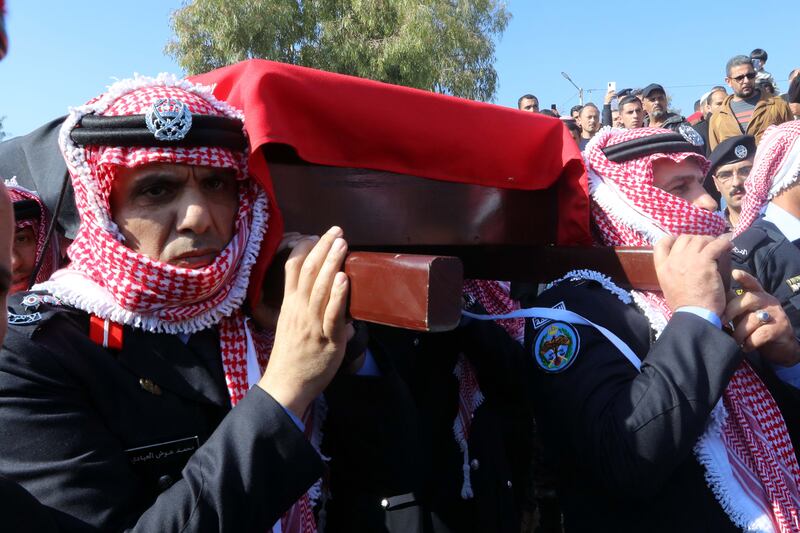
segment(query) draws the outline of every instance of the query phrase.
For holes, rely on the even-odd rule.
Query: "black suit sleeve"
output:
[[[183,470],[183,478],[159,497],[156,501],[137,521],[133,531],[266,531],[296,501],[321,474],[320,460],[316,453],[283,408],[266,392],[256,386],[248,394],[224,420],[206,443],[198,449]]]
[[[29,493],[16,483],[0,475],[0,510],[3,516],[3,530],[19,533],[53,533],[58,531],[56,524],[47,508],[42,505]]]
[[[611,106],[610,104],[604,104],[602,109],[602,113],[601,122],[602,126],[613,126],[613,116]]]
[[[537,415],[554,449],[574,450],[578,457],[569,458],[606,486],[624,497],[645,498],[655,493],[685,459],[704,430],[711,410],[719,399],[742,356],[734,340],[700,317],[685,313],[676,313],[648,352],[631,341],[629,313],[641,322],[643,317],[630,306],[593,299],[590,290],[579,290],[577,294],[563,294],[547,306],[565,300],[567,308],[611,329],[631,346],[644,361],[640,372],[604,337],[592,327],[575,326],[580,338],[580,349],[572,365],[558,373],[549,373],[537,367],[536,400]]]
[[[97,412],[105,407],[95,405],[56,357],[46,349],[18,334],[11,333],[0,358],[0,462],[3,472],[21,483],[52,511],[62,531],[266,531],[321,474],[320,458],[280,405],[257,386],[226,416],[213,434],[190,458],[179,479],[153,502],[143,502],[137,492],[129,462],[120,443],[102,422]],[[108,402],[115,402],[113,394],[109,393]]]
[[[795,336],[800,338],[800,292],[796,292],[789,286],[788,281],[793,278],[797,279],[800,274],[800,253],[794,245],[787,240],[783,240],[770,248],[765,255],[762,264],[757,265],[755,275],[761,282],[764,288],[771,294],[778,298],[793,327]]]

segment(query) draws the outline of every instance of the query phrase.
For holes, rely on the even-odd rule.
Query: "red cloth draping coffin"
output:
[[[274,197],[271,183],[259,147],[269,143],[290,145],[304,161],[320,165],[365,168],[441,180],[512,189],[537,190],[558,186],[557,244],[589,244],[589,205],[586,176],[579,150],[560,120],[479,102],[312,69],[262,60],[250,60],[193,77],[192,81],[215,86],[215,96],[243,110],[252,152],[251,169]],[[260,280],[279,239],[279,232],[274,233],[265,247],[254,280]],[[280,224],[278,211],[272,211],[271,222],[276,230]]]

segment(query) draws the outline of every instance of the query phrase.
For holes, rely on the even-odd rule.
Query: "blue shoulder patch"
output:
[[[539,331],[533,343],[533,356],[537,363],[546,373],[558,373],[568,368],[577,357],[580,347],[580,337],[577,331],[572,325],[562,322],[552,322]]]

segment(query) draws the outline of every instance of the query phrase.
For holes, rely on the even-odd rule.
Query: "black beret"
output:
[[[754,157],[756,148],[754,135],[741,135],[726,139],[717,145],[710,155],[711,166],[709,170],[709,175],[713,174],[719,166],[738,162],[750,158]]]
[[[671,132],[645,136],[607,146],[601,150],[611,162],[619,163],[657,153],[676,153],[693,152],[702,155],[700,146],[691,143],[680,133]]]

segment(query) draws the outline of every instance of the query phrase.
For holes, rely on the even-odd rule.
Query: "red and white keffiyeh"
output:
[[[271,346],[258,349],[251,335],[241,308],[247,292],[249,277],[268,227],[267,195],[261,186],[248,174],[246,153],[218,147],[139,147],[79,146],[71,140],[70,133],[84,115],[92,113],[105,116],[144,115],[159,98],[172,98],[182,101],[193,114],[224,116],[243,120],[242,113],[213,96],[212,88],[195,84],[168,74],[162,74],[155,78],[140,76],[113,83],[104,94],[71,111],[60,131],[59,143],[71,176],[81,223],[78,234],[68,250],[70,265],[36,287],[50,292],[64,303],[110,321],[153,332],[190,334],[218,325],[222,361],[232,407],[241,400],[263,371]],[[111,217],[109,198],[112,183],[120,169],[158,162],[236,169],[239,200],[234,237],[211,265],[196,269],[178,267],[151,259],[126,247],[122,235]],[[302,519],[294,520],[284,531],[309,533],[315,531],[309,496],[305,495],[295,505],[301,512]],[[294,507],[286,516],[297,516]]]
[[[39,215],[36,219],[30,218],[15,221],[15,231],[28,227],[32,228],[36,242],[35,265],[41,261],[41,266],[33,283],[39,283],[49,279],[52,274],[60,265],[61,255],[60,257],[59,237],[57,233],[53,233],[49,242],[45,242],[50,224],[51,218],[47,208],[37,193],[20,186],[13,177],[9,180],[5,180],[5,184],[12,202],[27,200],[34,200],[39,205]]]
[[[707,430],[699,439],[694,450],[699,462],[705,467],[707,480],[718,501],[734,523],[748,531],[800,532],[800,471],[784,420],[776,403],[759,377],[745,360],[735,372],[719,403],[712,412]],[[694,206],[653,186],[652,161],[664,157],[678,162],[690,157],[696,158],[705,174],[709,162],[695,153],[656,154],[621,163],[610,162],[601,151],[604,147],[644,136],[669,132],[660,129],[644,128],[632,130],[603,129],[589,142],[584,153],[594,205],[592,215],[605,245],[651,245],[663,235],[695,234],[720,235],[726,230],[721,217]],[[672,313],[660,292],[634,292],[630,294],[644,312],[659,336]]]
[[[664,235],[697,234],[721,235],[725,229],[725,220],[717,214],[694,207],[688,202],[653,185],[653,162],[659,159],[667,159],[678,163],[688,159],[694,159],[705,174],[710,165],[707,159],[694,152],[674,153],[658,153],[619,163],[610,162],[601,149],[623,142],[658,134],[671,133],[667,130],[657,128],[619,129],[604,128],[590,140],[583,153],[589,176],[589,187],[594,201],[592,205],[592,217],[607,245],[649,246]]]
[[[796,183],[800,175],[800,119],[774,126],[770,126],[764,134],[758,146],[751,171],[744,185],[745,191],[740,217],[734,232],[737,236],[746,230],[762,213],[769,201],[781,192]]]
[[[475,497],[471,484],[471,464],[469,454],[469,440],[473,416],[478,407],[483,403],[484,397],[479,385],[476,372],[472,364],[464,354],[459,354],[453,373],[458,381],[458,407],[453,429],[455,438],[462,452],[462,484],[461,497],[466,500]]]
[[[471,484],[471,465],[469,455],[469,439],[472,421],[475,411],[483,403],[484,399],[474,366],[464,354],[460,354],[453,372],[458,382],[458,408],[453,427],[454,436],[463,454],[462,469],[462,486],[461,495],[463,499],[472,499],[474,495]],[[484,280],[465,280],[462,292],[464,299],[477,301],[489,315],[501,315],[520,309],[520,304],[510,296],[510,284],[504,281]],[[501,319],[496,321],[512,338],[521,343],[524,338],[524,317],[515,319]]]
[[[314,508],[323,495],[324,488],[321,477],[312,486],[284,515],[274,527],[272,533],[315,533],[317,529]],[[323,435],[322,429],[327,413],[327,405],[322,394],[309,406],[302,418],[304,433],[314,448],[326,462],[330,459],[321,453],[321,448]],[[258,368],[257,377],[262,374],[268,363],[274,341],[274,331],[252,329],[248,326],[247,332],[248,338],[248,344],[252,343],[255,347]]]
[[[520,304],[510,296],[510,283],[502,281],[486,280],[475,280],[469,279],[464,281],[463,294],[468,298],[473,298],[480,304],[488,315],[499,315],[509,313],[520,309]],[[520,318],[514,319],[502,319],[495,321],[514,339],[521,343],[524,337],[525,318]]]

